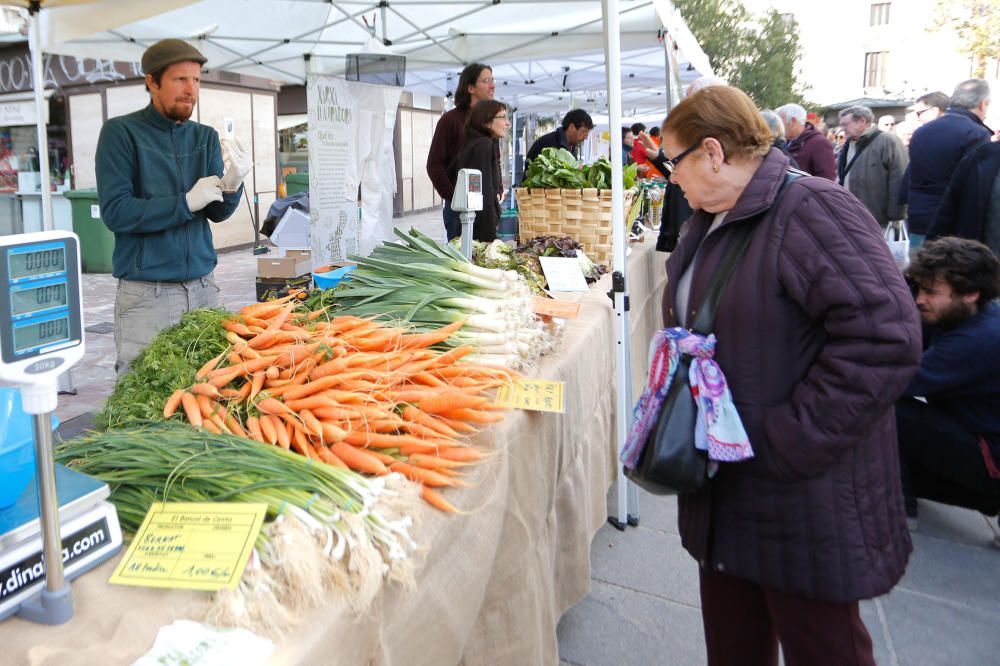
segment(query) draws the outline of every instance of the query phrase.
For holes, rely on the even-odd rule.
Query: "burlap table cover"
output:
[[[366,616],[357,619],[335,603],[304,615],[299,626],[282,640],[268,664],[324,664],[402,666],[463,664],[488,666],[558,664],[556,625],[563,612],[590,592],[590,540],[606,518],[606,492],[615,478],[614,407],[614,313],[606,293],[611,284],[607,276],[588,293],[569,296],[582,302],[580,318],[566,322],[564,341],[559,353],[544,360],[532,375],[566,381],[566,415],[516,411],[490,432],[489,443],[498,453],[477,471],[472,487],[448,494],[450,500],[472,513],[465,516],[445,516],[427,508],[414,535],[428,550],[414,590],[386,589]],[[130,663],[151,647],[158,628],[178,618],[198,617],[206,594],[114,586],[106,584],[118,557],[73,582],[75,617],[60,627],[41,627],[13,617],[0,625],[4,664],[59,666]],[[664,280],[663,255],[652,251],[651,242],[635,248],[629,260],[634,386],[642,388],[649,336],[659,325],[659,304]]]

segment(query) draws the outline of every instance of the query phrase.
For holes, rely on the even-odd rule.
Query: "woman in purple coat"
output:
[[[725,374],[754,452],[752,460],[723,464],[702,489],[679,497],[679,529],[685,549],[699,562],[703,619],[710,665],[777,665],[779,644],[787,665],[874,665],[871,639],[859,615],[859,600],[887,593],[902,576],[911,548],[903,510],[893,406],[918,366],[921,332],[914,302],[872,216],[847,190],[824,178],[802,177],[784,185],[789,158],[771,147],[771,136],[750,99],[736,88],[719,86],[700,90],[673,109],[662,127],[663,149],[672,166],[671,181],[680,186],[694,211],[667,263],[668,286],[663,297],[664,326],[691,326],[734,229],[743,224],[756,224],[751,241],[721,296],[714,331],[718,339],[715,357]]]

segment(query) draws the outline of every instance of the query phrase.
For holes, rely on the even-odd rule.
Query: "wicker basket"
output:
[[[562,189],[516,188],[519,223],[519,236],[522,243],[539,236],[568,236],[578,240],[593,263],[610,265],[612,258],[612,191],[608,189]]]

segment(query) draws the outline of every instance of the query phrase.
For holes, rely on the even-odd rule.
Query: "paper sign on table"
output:
[[[577,318],[580,310],[580,303],[576,302],[546,298],[538,297],[533,298],[533,312],[538,315],[545,315],[567,319]]]
[[[132,543],[109,582],[124,585],[216,591],[222,589],[235,589],[239,582],[265,516],[267,505],[263,503],[153,503]]]
[[[581,266],[577,258],[555,257],[540,256],[539,258],[549,289],[553,291],[589,291]]]
[[[565,409],[564,399],[565,383],[561,381],[522,379],[511,385],[504,385],[499,388],[497,396],[497,404],[518,409],[564,413]]]

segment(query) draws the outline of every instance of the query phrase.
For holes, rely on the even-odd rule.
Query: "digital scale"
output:
[[[458,170],[456,186],[450,206],[453,211],[459,212],[462,227],[461,236],[461,251],[465,258],[471,261],[472,256],[473,227],[475,216],[475,212],[483,210],[482,173],[476,169],[463,169]]]
[[[19,387],[24,413],[31,414],[34,440],[35,478],[12,507],[0,508],[0,620],[14,614],[31,621],[58,625],[72,618],[73,608],[68,581],[115,554],[121,548],[122,538],[115,507],[104,500],[110,495],[106,484],[53,463],[51,417],[58,403],[58,377],[79,361],[84,353],[79,241],[75,234],[59,230],[0,237],[0,384]]]

